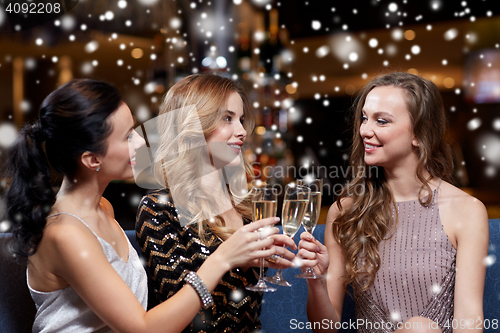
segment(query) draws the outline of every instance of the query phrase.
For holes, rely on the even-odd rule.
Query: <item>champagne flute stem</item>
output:
[[[259,277],[259,281],[262,281],[263,279],[264,263],[264,259],[262,258],[260,258],[260,264]]]
[[[277,276],[280,276],[278,277],[282,278],[282,268],[280,265],[278,269]],[[283,245],[283,248],[286,248],[286,245]]]

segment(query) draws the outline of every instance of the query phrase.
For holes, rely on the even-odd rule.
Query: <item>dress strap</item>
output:
[[[436,188],[433,192],[433,197],[432,202],[433,200],[433,204],[437,204],[438,200],[438,195],[441,183],[442,183],[442,179],[440,178],[439,177],[439,182],[437,187]]]
[[[77,219],[83,223],[95,236],[99,238],[97,234],[84,222],[84,220],[77,216],[71,213],[63,212],[59,212],[61,213],[57,213],[47,216],[46,219],[60,215],[65,214],[65,215],[69,215]]]

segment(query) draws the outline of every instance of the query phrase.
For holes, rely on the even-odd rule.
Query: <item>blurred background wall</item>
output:
[[[61,14],[22,14],[23,8],[14,6],[15,1],[3,0],[0,4],[0,164],[4,164],[8,148],[21,126],[34,120],[41,102],[51,91],[72,78],[90,77],[109,81],[119,88],[136,119],[138,125],[155,117],[163,95],[179,79],[193,73],[217,73],[241,82],[248,90],[257,122],[255,132],[249,137],[245,152],[253,163],[257,176],[266,182],[283,184],[313,174],[325,178],[323,222],[327,208],[335,198],[334,191],[344,184],[350,143],[350,108],[358,91],[374,76],[391,71],[405,71],[423,76],[438,85],[444,99],[449,122],[448,136],[455,154],[455,183],[487,205],[490,218],[500,218],[500,11],[493,0],[472,1],[440,0],[362,0],[340,1],[298,0],[70,0],[30,1],[44,6],[60,4]],[[127,229],[133,228],[137,203],[147,191],[132,180],[112,182],[105,194],[115,207],[118,221]],[[10,223],[4,220],[0,225],[0,231],[9,231]],[[2,177],[0,184],[4,189],[9,180]]]

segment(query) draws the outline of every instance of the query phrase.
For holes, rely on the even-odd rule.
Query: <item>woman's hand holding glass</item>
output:
[[[275,240],[271,236],[278,233],[279,229],[273,226],[280,220],[276,217],[270,217],[246,225],[236,230],[228,239],[224,241],[214,253],[218,257],[218,261],[223,262],[228,265],[228,270],[238,267],[245,266],[257,259],[263,258],[267,258],[277,252],[274,245]],[[266,230],[263,232],[259,232],[259,229]]]
[[[257,224],[262,219],[268,218],[276,215],[277,207],[277,192],[275,188],[259,187],[255,187],[252,189],[253,219],[255,222],[251,224]],[[259,279],[256,285],[248,286],[245,288],[252,291],[262,291],[266,292],[271,291],[271,292],[276,290],[274,287],[267,286],[263,278],[264,264],[264,258],[260,256],[260,262]],[[276,253],[280,253],[286,257],[293,257],[293,254],[287,255],[285,248],[281,249],[273,247],[274,252],[267,257],[276,257]],[[259,227],[258,232],[260,238],[265,238],[271,235],[267,227]],[[280,237],[269,237],[274,241],[280,241]],[[281,257],[283,264],[287,261]],[[287,244],[282,239],[280,243]],[[289,261],[287,266],[292,264]],[[292,247],[296,247],[294,243]],[[273,263],[277,264],[277,260]]]
[[[318,278],[325,276],[328,270],[329,264],[329,257],[328,252],[326,246],[316,239],[309,233],[305,232],[300,235],[301,239],[299,243],[298,251],[297,256],[300,257],[301,263],[301,268],[311,269]]]

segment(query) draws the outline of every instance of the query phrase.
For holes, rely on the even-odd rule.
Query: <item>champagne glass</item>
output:
[[[307,179],[305,180],[299,180],[296,182],[300,185],[304,185],[310,188],[311,192],[310,194],[310,198],[307,210],[302,221],[302,225],[307,232],[312,234],[318,222],[319,217],[321,209],[322,193],[322,179],[313,179],[309,180]],[[304,273],[295,276],[299,278],[316,279],[321,276],[316,275],[311,267],[308,267]]]
[[[253,195],[252,199],[253,209],[253,220],[255,221],[270,217],[276,217],[277,207],[277,192],[275,188],[259,187],[255,187],[252,189]],[[263,278],[264,264],[264,259],[260,257],[260,266],[258,282],[254,285],[250,286],[245,286],[247,290],[255,291],[272,292],[276,291],[276,288],[271,287],[266,284]],[[264,228],[260,228],[259,231],[268,234]]]
[[[282,222],[283,233],[292,239],[300,227],[302,221],[306,212],[310,197],[310,190],[307,186],[301,185],[297,185],[294,183],[290,183],[285,188],[284,200],[281,220]],[[275,276],[267,278],[265,280],[274,284],[291,287],[291,284],[283,278],[281,266]]]

